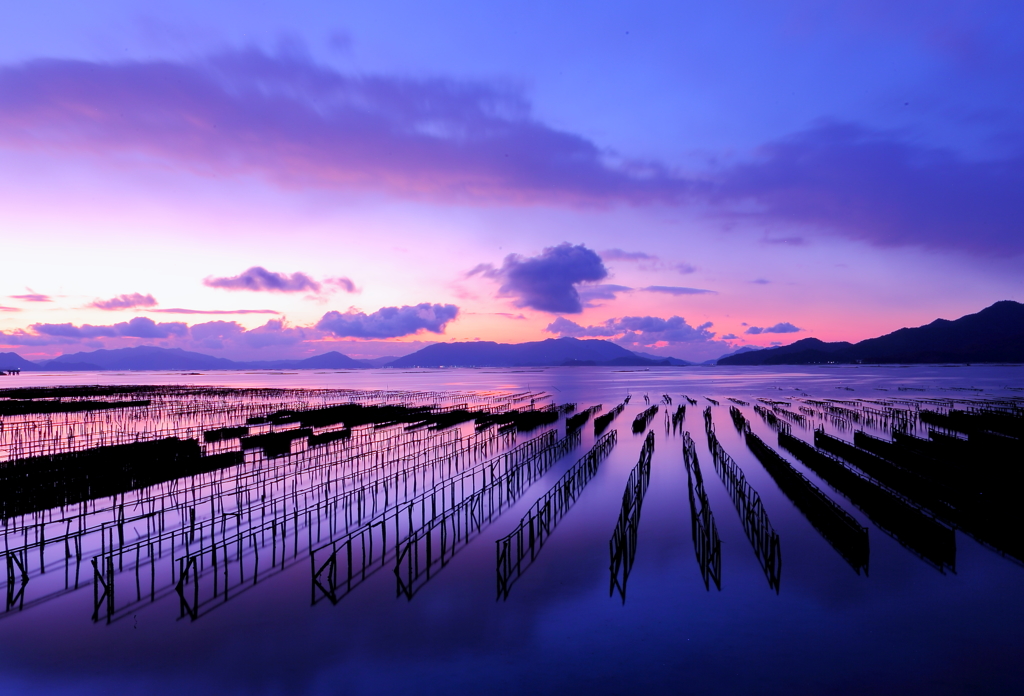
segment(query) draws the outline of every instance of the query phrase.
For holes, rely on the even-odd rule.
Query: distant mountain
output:
[[[246,362],[236,362],[237,367],[232,369],[364,369],[371,366],[365,361],[356,360],[336,351],[333,351],[301,360],[289,360]]]
[[[77,369],[69,366],[75,363],[85,363],[97,366],[103,370],[195,370],[238,369],[238,363],[230,360],[178,349],[171,349],[147,346],[129,348],[83,352],[62,355],[43,364],[43,368],[51,370]]]
[[[374,368],[382,367],[398,359],[398,356],[385,356],[383,357],[365,359],[361,361]]]
[[[803,339],[787,346],[737,354],[719,359],[718,365],[762,365],[843,363],[903,364],[924,363],[1024,363],[1024,304],[1011,301],[1000,301],[978,312],[953,321],[938,319],[924,326],[913,328],[904,328],[877,338],[867,339],[854,344],[843,342],[828,343],[813,338]]]
[[[636,351],[631,351],[636,355],[640,357],[654,362],[660,364],[666,362],[672,366],[686,366],[693,365],[694,363],[673,357],[666,356],[662,356]]]
[[[756,347],[750,346],[744,346],[730,353],[725,354],[714,360],[707,361],[701,364],[716,364],[720,360],[727,357],[753,351],[762,350]]]
[[[11,352],[0,353],[0,371],[6,371],[14,369],[19,369],[25,371],[34,371],[42,369],[39,365],[23,358],[18,354]]]
[[[789,345],[770,349],[756,349],[732,354],[718,359],[717,365],[763,365],[786,364],[813,364],[856,361],[843,352],[852,348],[853,344],[846,342],[827,343],[815,338],[806,338]]]
[[[609,341],[595,339],[585,340],[567,337],[526,343],[512,344],[479,341],[475,342],[439,343],[393,361],[388,366],[397,368],[457,366],[470,367],[553,366],[568,365],[657,365],[663,363],[641,357]]]
[[[204,370],[317,369],[364,369],[371,366],[366,362],[355,360],[337,351],[333,351],[301,360],[253,361],[236,361],[178,349],[171,349],[149,346],[66,354],[41,364],[31,363],[12,353],[0,354],[0,370],[8,362],[3,356],[13,356],[22,362],[21,369],[68,371],[129,370]]]

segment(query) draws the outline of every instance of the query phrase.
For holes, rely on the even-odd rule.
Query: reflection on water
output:
[[[709,591],[712,580],[719,591],[721,587],[721,542],[704,485],[695,446],[689,432],[683,432],[683,456],[687,472],[688,490],[691,515],[691,526],[694,549],[705,587]],[[677,424],[674,417],[673,425]]]
[[[489,384],[427,387],[416,374],[400,389],[113,385],[48,389],[31,385],[0,394],[0,496],[6,576],[0,638],[12,653],[41,644],[32,627],[86,626],[97,647],[119,639],[121,627],[177,625],[176,635],[229,634],[255,614],[273,613],[273,628],[298,620],[313,642],[301,644],[321,670],[350,661],[360,631],[437,635],[420,622],[452,621],[429,652],[444,663],[469,649],[485,662],[513,648],[534,655],[503,690],[554,690],[538,681],[548,639],[564,634],[602,656],[619,642],[599,625],[642,636],[665,620],[654,650],[686,650],[690,625],[750,649],[768,639],[784,619],[796,634],[822,625],[828,615],[849,624],[844,605],[904,633],[940,595],[960,630],[1013,646],[1024,644],[1020,629],[979,617],[1018,598],[994,589],[967,591],[988,578],[1024,579],[1024,538],[1018,501],[1024,460],[1024,400],[1017,393],[918,392],[876,385],[864,396],[803,380],[800,391],[716,385],[672,389],[664,376],[564,371],[563,383],[500,374]],[[569,672],[607,674],[612,663],[563,646],[559,661]],[[382,648],[367,648],[370,662],[394,666],[387,683],[398,687],[407,661]],[[780,668],[780,685],[800,691],[802,668]],[[651,672],[655,692],[678,674],[666,666]],[[320,624],[329,615],[347,627],[342,638]],[[709,456],[719,480],[703,478],[701,458]],[[168,650],[167,645],[150,636],[136,650]],[[794,651],[813,649],[802,638],[783,638]],[[628,665],[642,662],[642,651],[617,653]],[[344,641],[345,651],[320,652],[323,642]],[[639,405],[623,399],[630,390],[645,394]],[[611,680],[594,692],[622,692]],[[787,580],[782,579],[782,545],[787,552]],[[632,427],[613,429],[620,413]],[[186,639],[171,652],[190,654]],[[707,448],[692,436],[702,426]]]
[[[630,473],[623,496],[618,520],[609,544],[611,561],[610,567],[611,575],[609,595],[617,591],[625,604],[627,581],[635,560],[641,509],[650,482],[651,464],[655,441],[653,430],[647,434],[642,448],[639,461]],[[644,419],[649,420],[650,416],[645,412]]]
[[[533,504],[513,531],[497,541],[497,575],[498,597],[507,599],[512,585],[537,557],[543,545],[561,518],[567,513],[586,485],[597,472],[599,463],[617,443],[617,431],[613,430],[599,438],[592,448],[563,475],[552,488]]]
[[[708,444],[716,470],[729,493],[742,522],[744,530],[771,588],[779,591],[781,579],[781,554],[779,537],[768,518],[758,492],[748,483],[742,470],[723,448],[716,435],[711,408],[707,407],[703,413]]]

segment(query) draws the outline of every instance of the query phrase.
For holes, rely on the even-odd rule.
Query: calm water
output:
[[[812,401],[832,400],[984,400],[1024,398],[1024,367],[838,367],[622,371],[605,368],[260,374],[109,373],[5,376],[0,387],[72,384],[182,384],[298,388],[547,392],[552,403],[576,402],[580,410],[601,403],[605,413],[631,393],[631,401],[610,425],[618,440],[504,597],[497,597],[496,541],[513,532],[534,504],[596,443],[589,421],[569,452],[538,472],[443,562],[416,579],[414,591],[403,593],[393,557],[349,591],[320,577],[337,602],[313,585],[310,547],[323,551],[330,534],[319,527],[320,542],[301,520],[282,534],[283,550],[261,547],[259,583],[234,586],[226,602],[204,594],[196,620],[182,615],[181,598],[170,588],[172,563],[162,558],[153,578],[116,569],[119,604],[108,624],[103,599],[95,622],[93,568],[84,562],[79,590],[68,592],[64,548],[52,551],[55,562],[24,585],[24,594],[0,619],[0,693],[305,693],[316,694],[441,693],[950,694],[1018,693],[1024,673],[1024,565],[959,531],[949,532],[953,545],[929,559],[877,526],[867,515],[777,444],[777,435],[752,408],[760,397],[811,409],[810,423],[848,441],[859,428],[888,439],[886,424],[854,425],[822,414]],[[807,520],[748,447],[730,418],[729,406],[738,406],[754,432],[867,531],[869,558],[852,562]],[[709,406],[719,442],[759,496],[776,537],[781,561],[769,573],[760,562],[710,452],[702,411]],[[648,429],[655,434],[648,486],[635,522],[635,557],[612,579],[610,549],[631,472],[637,467]],[[706,584],[695,542],[691,503],[693,475],[683,463],[683,431],[691,434],[720,545],[718,564]],[[645,407],[645,393],[654,405],[671,396],[643,433],[634,434],[629,425]],[[281,485],[314,488],[320,481],[312,474],[282,479]],[[673,428],[665,416],[687,403],[682,426]],[[147,526],[135,524],[124,543],[147,538]],[[792,423],[792,435],[811,442],[814,430]],[[517,447],[544,432],[519,433]],[[495,442],[487,460],[509,445]],[[155,602],[146,596],[152,578]]]

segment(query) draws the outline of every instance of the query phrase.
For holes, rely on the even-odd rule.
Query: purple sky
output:
[[[0,280],[0,347],[35,359],[96,348],[159,344],[245,359],[304,357],[334,349],[359,357],[405,354],[436,340],[526,341],[558,336],[608,338],[636,350],[703,361],[745,345],[764,346],[806,337],[854,341],[941,317],[955,318],[1002,299],[1024,300],[1024,92],[1024,6],[1015,3],[859,2],[826,9],[813,2],[628,3],[290,3],[276,7],[227,2],[40,2],[6,9],[0,53],[0,221],[4,242]]]

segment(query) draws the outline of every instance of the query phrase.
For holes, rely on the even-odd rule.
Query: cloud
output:
[[[611,336],[615,336],[615,331],[606,325],[593,326],[585,327],[564,317],[556,317],[543,331],[563,337],[569,337],[580,338],[585,337],[598,338]]]
[[[599,252],[600,257],[606,261],[615,261],[619,260],[626,261],[657,261],[658,257],[654,255],[643,252],[629,252],[616,248]]]
[[[59,345],[79,343],[81,341],[81,337],[70,338],[61,336],[43,335],[30,332],[23,329],[18,329],[11,331],[0,331],[0,345],[7,346],[42,346]]]
[[[29,294],[13,295],[8,296],[13,299],[16,299],[28,302],[52,302],[53,300],[50,296],[43,294],[30,293]]]
[[[74,339],[110,337],[153,338],[167,338],[173,336],[184,336],[188,334],[187,324],[177,322],[157,323],[147,317],[136,317],[127,322],[122,322],[111,325],[96,325],[84,324],[78,327],[70,323],[58,324],[37,323],[30,325],[30,329],[38,335]]]
[[[674,263],[665,263],[659,256],[643,252],[629,252],[616,248],[600,252],[601,258],[605,261],[631,261],[636,262],[641,270],[656,271],[666,269],[670,269],[682,274],[694,273],[697,269],[692,265],[684,262]]]
[[[282,320],[269,320],[265,325],[247,331],[242,334],[242,341],[249,347],[258,349],[273,346],[290,346],[298,344],[317,335],[320,332],[302,327],[287,327]]]
[[[764,328],[755,326],[751,326],[744,332],[747,334],[752,334],[754,335],[766,333],[793,333],[803,330],[788,322],[781,322],[770,327]]]
[[[640,289],[644,291],[674,295],[718,294],[717,291],[685,287],[673,286],[649,286]]]
[[[338,287],[348,293],[358,293],[360,291],[352,280],[346,277],[339,277],[335,278],[330,278],[324,281],[327,283]]]
[[[750,283],[764,285],[772,283],[771,282],[771,281],[763,278],[759,278],[752,281]]]
[[[735,334],[729,333],[730,334],[726,334],[721,337],[724,340],[734,340],[739,338]]]
[[[0,67],[0,146],[19,150],[86,154],[103,160],[122,155],[211,176],[260,176],[279,185],[379,191],[415,199],[493,204],[617,205],[689,205],[713,215],[772,227],[799,227],[800,232],[767,243],[795,244],[809,234],[835,234],[883,247],[909,245],[990,255],[1024,253],[1024,150],[1011,139],[998,156],[970,159],[951,149],[923,145],[906,133],[829,120],[763,145],[750,160],[683,174],[665,163],[628,158],[586,138],[539,122],[522,91],[505,83],[350,74],[314,62],[295,51],[275,55],[248,48],[186,61],[159,60],[104,62],[56,59],[36,60]]]
[[[249,309],[227,310],[204,310],[181,308],[165,308],[161,309],[153,309],[147,311],[157,313],[181,314],[226,315],[265,314],[281,314],[277,311],[268,309]]]
[[[545,248],[539,256],[525,257],[515,254],[507,255],[499,269],[489,264],[480,264],[467,275],[479,274],[500,281],[499,296],[515,298],[514,302],[517,307],[526,307],[553,313],[579,313],[583,311],[583,301],[576,286],[583,283],[595,283],[607,277],[608,273],[599,255],[582,245],[571,245],[566,242],[554,247]]]
[[[578,289],[578,293],[582,304],[586,307],[599,306],[595,303],[600,300],[614,300],[618,293],[633,291],[631,287],[613,284],[590,284],[586,285],[581,285]]]
[[[449,305],[423,303],[415,306],[385,307],[370,314],[352,311],[344,313],[333,311],[326,313],[316,325],[316,329],[333,334],[338,337],[373,338],[392,338],[412,335],[425,331],[442,334],[446,325],[458,316],[459,308],[454,305]]]
[[[545,328],[546,332],[562,336],[598,338],[602,337],[623,336],[631,342],[639,342],[639,339],[645,339],[647,344],[651,344],[661,341],[672,343],[706,341],[714,338],[715,333],[710,330],[712,323],[707,322],[696,327],[690,326],[682,317],[674,316],[667,319],[650,316],[629,316],[607,320],[602,324],[586,327],[560,316]]]
[[[120,310],[141,307],[152,307],[158,304],[151,294],[143,295],[139,293],[133,293],[131,294],[123,294],[107,300],[97,300],[90,304],[89,307],[104,310]]]
[[[756,160],[720,170],[713,186],[705,191],[709,202],[735,211],[732,215],[774,225],[789,224],[837,234],[883,247],[914,245],[934,249],[963,250],[982,255],[1024,253],[1024,195],[1024,153],[1009,146],[1001,158],[968,159],[951,150],[919,145],[902,133],[870,129],[850,123],[822,122],[814,127],[763,146]]]
[[[22,311],[22,309],[13,307],[0,306],[0,311],[5,312],[18,312]]]
[[[313,62],[299,50],[273,55],[249,48],[182,62],[162,60],[106,62],[54,59],[36,60],[0,68],[0,144],[21,149],[82,152],[99,157],[126,154],[174,164],[205,175],[261,176],[283,186],[305,185],[332,189],[357,188],[431,200],[519,203],[537,202],[600,205],[679,200],[686,184],[660,163],[623,158],[576,134],[555,129],[535,119],[523,91],[506,83],[350,74]]]
[[[698,361],[713,359],[730,350],[730,344],[717,338],[710,321],[693,327],[683,317],[675,316],[667,318],[648,316],[628,316],[610,319],[598,325],[584,326],[563,317],[558,317],[546,327],[545,331],[556,335],[580,338],[604,338],[630,350],[664,356],[680,357],[687,360]]]
[[[320,284],[305,274],[298,272],[289,275],[282,273],[272,272],[260,266],[253,266],[237,276],[229,277],[208,277],[202,282],[209,287],[232,290],[283,292],[287,293],[307,291],[315,293],[320,291]]]
[[[247,330],[236,322],[215,320],[190,326],[191,339],[201,348],[220,350],[228,347],[258,349],[278,346],[294,346],[303,342],[320,338],[321,332],[309,327],[287,327],[282,320],[271,320],[262,326]]]

